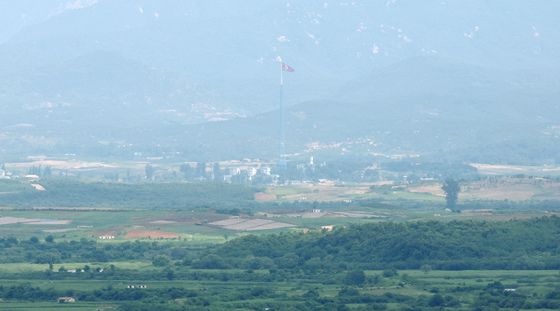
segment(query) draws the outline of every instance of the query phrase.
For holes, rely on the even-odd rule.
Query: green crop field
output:
[[[205,205],[189,206],[173,200],[153,208],[145,204],[140,207],[117,199],[120,192],[130,196],[147,186],[120,185],[115,192],[105,185],[81,185],[53,182],[48,187],[73,188],[76,196],[68,200],[58,193],[47,196],[49,207],[35,205],[39,199],[16,183],[1,186],[20,195],[12,195],[20,203],[0,209],[0,310],[277,310],[399,310],[415,308],[422,310],[486,310],[484,306],[506,310],[548,310],[560,308],[560,275],[558,269],[557,205],[552,201],[460,201],[460,212],[446,209],[437,184],[422,184],[407,187],[375,186],[367,184],[329,184],[270,187],[264,190],[279,200],[257,202],[252,199],[253,190],[228,189],[239,196],[233,203],[221,198],[222,202],[198,200]],[[107,201],[83,195],[91,204],[76,207],[54,204],[75,202],[84,190],[99,191],[113,196]],[[178,196],[184,184],[150,189],[163,200],[162,190]],[[57,304],[56,297],[71,296],[77,299],[75,303]],[[334,232],[320,231],[324,225],[334,225]],[[209,190],[197,184],[195,191],[216,191],[213,186]],[[512,180],[520,187],[529,181]],[[556,184],[547,184],[548,191]],[[471,196],[480,192],[469,190]],[[501,189],[490,195],[504,193]],[[101,240],[100,236],[115,237]]]
[[[0,302],[0,310],[12,310],[31,311],[50,310],[54,311],[58,310],[71,311],[105,311],[116,310],[117,306],[111,304],[103,303],[88,303],[80,302],[68,304],[64,304],[53,302],[30,303],[26,302]]]
[[[202,296],[213,293],[241,292],[253,290],[257,288],[261,291],[272,291],[274,298],[258,297],[222,300],[225,296],[217,295],[211,305],[214,309],[227,308],[241,310],[243,309],[234,307],[242,302],[258,305],[268,303],[274,305],[274,300],[297,305],[301,298],[313,292],[323,299],[336,299],[341,297],[341,292],[351,290],[348,295],[373,298],[378,297],[382,302],[394,297],[401,302],[387,302],[383,303],[385,310],[400,310],[414,300],[428,300],[438,294],[446,295],[455,299],[454,309],[469,310],[469,305],[476,304],[482,294],[489,289],[489,285],[498,282],[503,287],[502,292],[508,288],[514,289],[516,294],[525,296],[535,300],[546,295],[549,291],[560,283],[560,275],[558,271],[542,270],[481,270],[445,271],[399,270],[395,276],[383,276],[384,271],[368,270],[366,275],[370,283],[356,287],[330,283],[319,279],[309,278],[270,282],[244,281],[178,280],[155,281],[145,280],[38,280],[30,279],[13,281],[4,279],[0,281],[4,284],[11,283],[16,285],[26,283],[36,287],[61,291],[94,291],[109,287],[124,290],[129,284],[143,284],[147,286],[146,291],[170,288],[180,288],[198,293]],[[63,305],[52,302],[10,302],[0,303],[0,310],[34,310],[62,308],[64,310],[97,310],[101,307],[110,308],[125,302],[78,302],[74,304]],[[355,302],[348,305],[353,309],[370,308],[373,303],[363,303]],[[235,274],[242,271],[216,271],[206,271],[218,275],[230,272]],[[185,301],[177,300],[175,304],[185,304]]]

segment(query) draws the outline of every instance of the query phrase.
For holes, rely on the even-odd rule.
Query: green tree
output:
[[[188,164],[182,164],[180,167],[180,171],[183,175],[185,179],[189,180],[193,178],[195,170]]]
[[[388,278],[393,277],[398,275],[398,271],[395,269],[387,269],[382,272],[383,277]]]
[[[165,271],[166,274],[166,278],[169,280],[173,280],[175,278],[175,274],[173,270],[171,268],[167,268]]]
[[[163,267],[169,265],[170,261],[170,259],[166,256],[165,256],[162,255],[154,257],[154,258],[152,262],[153,265],[159,267]]]
[[[428,264],[425,264],[421,266],[421,270],[425,273],[427,273],[431,271],[432,270],[432,266]]]
[[[440,294],[436,294],[432,296],[428,302],[428,305],[433,307],[442,306],[445,302],[443,296],[440,295]]]
[[[145,167],[145,173],[146,179],[151,180],[154,178],[155,170],[155,169],[152,165],[148,164]]]
[[[364,284],[366,279],[365,273],[361,270],[352,270],[347,273],[344,279],[344,283],[348,285],[355,285],[359,286]]]
[[[445,192],[446,198],[446,207],[452,210],[455,210],[458,198],[458,195],[461,189],[459,183],[455,179],[451,178],[447,178],[444,182],[442,186],[442,190]]]
[[[52,170],[50,166],[46,166],[43,170],[42,175],[42,177],[51,177],[52,175]]]

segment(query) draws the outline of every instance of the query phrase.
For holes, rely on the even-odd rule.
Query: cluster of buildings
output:
[[[180,171],[187,180],[198,181],[210,181],[241,184],[266,184],[277,183],[283,180],[307,180],[316,177],[316,168],[321,168],[326,165],[324,162],[318,165],[314,163],[314,158],[310,156],[309,160],[299,161],[292,161],[285,163],[283,167],[280,167],[275,164],[258,160],[250,160],[248,159],[240,161],[236,160],[208,163],[204,162],[192,162],[181,165]]]
[[[58,303],[75,303],[76,301],[77,300],[73,297],[68,296],[64,296],[62,297],[58,297],[57,300]]]
[[[241,184],[250,184],[273,183],[280,177],[273,173],[273,169],[270,165],[256,161],[251,162],[233,161],[226,162],[215,162],[210,164],[205,162],[187,163],[180,166],[180,171],[187,180],[198,181],[210,181]]]
[[[0,168],[0,179],[11,179],[12,174],[6,170],[5,166],[3,164]]]
[[[59,268],[59,272],[73,273],[83,273],[88,272],[87,270],[82,268],[83,269],[65,269],[61,268],[60,270]],[[103,268],[97,268],[93,270],[91,270],[98,273],[102,273],[106,270]]]
[[[112,240],[116,238],[117,237],[113,234],[103,234],[98,236],[98,239],[103,240]]]

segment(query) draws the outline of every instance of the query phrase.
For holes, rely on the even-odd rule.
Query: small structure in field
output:
[[[39,191],[42,192],[47,190],[45,189],[44,186],[41,185],[36,183],[32,183],[31,186],[37,191]]]
[[[115,235],[111,234],[105,234],[98,236],[98,239],[105,240],[110,240],[115,239]]]
[[[329,232],[333,231],[335,227],[333,226],[335,225],[324,225],[326,226],[321,226],[321,230],[324,231]]]
[[[38,180],[40,177],[38,175],[32,174],[27,174],[29,175],[25,175],[24,178],[32,181],[34,180]]]
[[[314,209],[313,208],[312,213],[321,213],[321,209]]]
[[[58,297],[57,300],[58,303],[75,303],[76,301],[77,300],[73,297],[65,296],[61,297]]]

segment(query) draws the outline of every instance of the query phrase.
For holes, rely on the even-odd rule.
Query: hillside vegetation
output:
[[[304,267],[308,269],[345,269],[351,267],[358,267],[366,269],[401,268],[417,269],[427,264],[434,268],[455,270],[468,269],[556,269],[560,267],[560,217],[551,217],[523,221],[491,222],[460,221],[444,222],[384,223],[359,225],[337,230],[331,234],[287,234],[260,236],[250,236],[234,240],[216,250],[216,254],[232,265],[239,265],[242,259],[249,257],[274,260],[275,264],[281,267]]]

